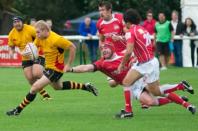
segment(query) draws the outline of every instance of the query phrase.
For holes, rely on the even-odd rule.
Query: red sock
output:
[[[125,111],[128,112],[132,112],[131,101],[131,99],[130,94],[131,96],[130,90],[126,90],[124,91],[125,99]]]
[[[171,100],[165,97],[162,97],[157,99],[159,104],[159,106],[167,104],[173,102]]]
[[[182,83],[181,83],[176,86],[166,90],[164,90],[164,94],[173,92],[179,90],[184,90],[184,87]]]
[[[174,102],[183,106],[186,108],[191,104],[187,102],[186,102],[176,94],[174,93],[168,93],[170,94],[166,94],[168,95],[167,98]]]

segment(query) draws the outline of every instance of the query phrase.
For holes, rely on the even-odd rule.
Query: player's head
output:
[[[49,35],[50,29],[48,24],[43,20],[39,20],[38,23],[37,21],[35,25],[36,33],[37,38],[42,39],[44,39],[48,37]]]
[[[105,20],[109,20],[111,18],[112,14],[112,4],[110,2],[106,1],[102,1],[98,4],[99,14],[100,12],[100,17]]]
[[[138,12],[137,11],[137,10],[131,8],[127,10],[124,14],[124,20],[126,24],[127,28],[129,28],[131,24],[133,24],[138,25],[140,22],[141,18]]]
[[[111,59],[115,51],[115,47],[114,46],[111,42],[107,41],[105,41],[105,44],[104,42],[101,46],[100,44],[100,49],[103,57],[106,59]]]
[[[13,26],[16,30],[21,31],[23,28],[23,18],[19,16],[15,16],[12,18],[13,22]]]

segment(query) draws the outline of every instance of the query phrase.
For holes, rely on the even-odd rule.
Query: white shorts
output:
[[[144,76],[144,79],[146,83],[151,83],[156,81],[159,80],[160,71],[159,68],[159,63],[158,59],[154,57],[153,59],[147,62],[143,63],[136,64],[130,68],[136,70]]]
[[[145,84],[143,78],[141,78],[135,82],[130,88],[131,90],[131,94],[133,97],[132,98],[138,99],[138,101],[142,92],[146,86],[146,82]]]

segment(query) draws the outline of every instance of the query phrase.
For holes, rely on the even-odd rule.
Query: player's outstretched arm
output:
[[[70,68],[67,72],[80,73],[89,72],[93,72],[94,70],[94,65],[90,64],[86,64],[88,65],[81,65]]]

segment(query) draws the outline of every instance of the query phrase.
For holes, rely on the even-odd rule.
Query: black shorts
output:
[[[157,42],[156,48],[157,46],[157,51],[158,55],[163,55],[168,56],[170,53],[169,46],[169,42],[164,42],[166,43],[162,42]]]
[[[37,58],[34,62],[34,64],[38,64],[44,67],[45,67],[45,58],[41,56],[39,56],[38,59]]]
[[[45,69],[43,72],[44,75],[52,82],[57,82],[62,76],[64,74],[51,69]]]
[[[22,62],[22,67],[23,69],[27,67],[33,66],[34,62],[35,61],[29,60],[25,60],[23,61]]]

